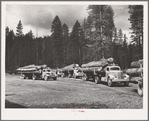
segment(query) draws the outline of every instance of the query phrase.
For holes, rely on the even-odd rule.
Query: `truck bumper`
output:
[[[128,79],[112,79],[113,82],[128,82],[130,80]]]
[[[78,73],[74,75],[77,77],[82,77],[83,74],[82,73]]]

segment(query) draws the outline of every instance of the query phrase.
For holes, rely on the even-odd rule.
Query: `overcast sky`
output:
[[[86,8],[87,10],[88,5],[6,5],[6,26],[7,26],[16,33],[16,27],[20,19],[23,25],[23,33],[25,34],[31,30],[33,31],[34,36],[36,36],[36,29],[38,33],[38,37],[51,34],[51,30],[50,30],[52,22],[56,15],[58,15],[63,25],[63,23],[66,23],[67,24],[70,30],[71,30],[77,20],[82,24],[84,18],[87,18],[88,14]],[[130,34],[128,34],[130,31],[130,23],[128,20],[129,16],[128,9],[128,5],[112,5],[112,7],[114,11],[114,22],[117,29],[122,29],[123,33],[127,35],[128,38],[130,38]]]

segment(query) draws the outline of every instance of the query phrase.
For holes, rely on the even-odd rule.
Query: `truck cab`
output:
[[[49,78],[53,78],[51,79],[56,80],[57,76],[56,73],[57,72],[50,69],[43,69],[42,72],[42,77],[46,82]]]
[[[129,76],[125,74],[123,74],[123,72],[119,66],[108,66],[104,68],[97,76],[98,76],[100,77],[95,77],[95,83],[99,83],[101,81],[109,83],[108,84],[108,86],[112,86],[113,83],[120,82],[124,83],[125,86],[128,86],[129,82]],[[100,74],[101,72],[102,74],[103,75]]]
[[[82,77],[83,73],[81,69],[79,68],[74,68],[73,73],[73,77],[75,78]]]
[[[49,78],[50,73],[50,69],[43,69],[42,72],[42,78],[46,80],[48,78]]]
[[[58,77],[64,77],[64,74],[61,69],[58,69],[56,72]]]

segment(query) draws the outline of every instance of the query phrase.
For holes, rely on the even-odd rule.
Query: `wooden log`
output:
[[[133,61],[131,64],[131,68],[140,68],[141,64],[143,65],[143,60],[138,60],[140,61]]]
[[[83,68],[88,67],[103,67],[107,65],[108,64],[113,64],[114,60],[113,58],[109,58],[107,59],[102,59],[99,61],[94,61],[84,64],[82,64],[82,66]]]
[[[38,70],[41,69],[46,68],[48,66],[46,65],[37,65],[39,66],[33,65],[29,65],[27,66],[21,67],[17,69],[18,73],[23,73],[21,72],[26,73],[30,73],[37,72],[38,74]]]
[[[140,76],[140,75],[143,71],[143,69],[141,68],[131,68],[126,70],[125,69],[125,73],[131,76]]]

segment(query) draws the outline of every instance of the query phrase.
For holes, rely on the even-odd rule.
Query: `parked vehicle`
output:
[[[129,84],[129,76],[127,74],[123,74],[123,72],[120,67],[116,65],[113,63],[113,59],[111,58],[107,59],[106,59],[98,61],[94,62],[96,61],[91,62],[87,64],[82,65],[82,70],[84,74],[83,73],[83,78],[81,78],[85,81],[90,79],[88,78],[93,78],[93,80],[94,80],[96,84],[101,83],[103,80],[103,82],[107,82],[107,83],[110,88],[113,84],[114,83],[121,82],[119,83],[124,83],[125,86],[128,86]]]
[[[64,74],[61,69],[57,69],[56,72],[57,76],[60,77],[64,77]]]
[[[130,67],[132,68],[130,68],[125,70],[125,73],[129,75],[129,78],[130,82],[137,84],[138,84],[138,86],[137,91],[140,96],[143,96],[143,60],[137,60],[139,61],[134,61],[132,62]]]
[[[73,71],[73,77],[75,78],[79,78],[83,76],[82,68],[78,67],[75,67]]]
[[[63,68],[62,69],[63,74],[64,72],[64,77],[68,77],[69,78],[74,77],[74,69],[80,66],[77,64],[72,64],[67,66]]]
[[[21,67],[17,69],[18,73],[22,74],[21,75],[24,79],[28,78],[31,79],[32,77],[33,80],[40,79],[44,79],[46,81],[51,78],[54,80],[58,79],[57,78],[57,77],[56,73],[49,68],[45,65],[38,65],[40,66],[34,65],[31,65],[27,66]]]

